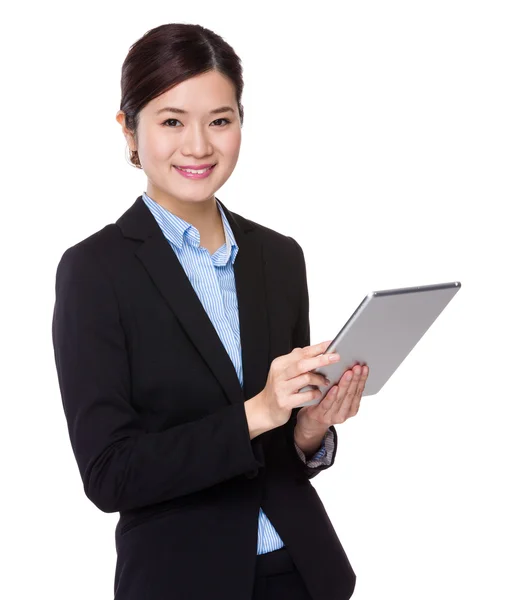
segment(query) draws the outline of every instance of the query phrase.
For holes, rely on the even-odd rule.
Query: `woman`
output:
[[[132,46],[122,68],[122,101],[116,117],[128,142],[132,163],[146,172],[148,188],[118,220],[66,250],[57,268],[53,336],[58,378],[72,446],[88,498],[104,512],[120,512],[115,534],[117,554],[115,600],[213,599],[238,600],[267,598],[344,600],[353,594],[355,574],[310,479],[334,463],[338,440],[334,425],[356,414],[369,370],[350,369],[319,405],[298,407],[320,395],[319,389],[298,393],[306,384],[323,385],[324,376],[310,372],[335,357],[324,353],[330,341],[310,346],[307,281],[303,251],[296,241],[232,212],[213,195],[231,176],[239,155],[243,117],[241,64],[233,49],[218,35],[198,25],[168,24],[149,31]]]

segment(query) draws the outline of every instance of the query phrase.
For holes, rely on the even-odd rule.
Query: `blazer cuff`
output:
[[[305,464],[308,468],[314,468],[324,466],[330,466],[332,459],[335,444],[334,441],[334,436],[332,430],[329,428],[324,436],[321,447],[311,458],[307,459],[304,453],[294,441],[294,445],[299,457]]]

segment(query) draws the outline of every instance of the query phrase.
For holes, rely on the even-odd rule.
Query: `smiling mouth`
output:
[[[196,174],[201,174],[206,172],[214,168],[216,166],[215,164],[211,166],[206,168],[200,169],[194,169],[184,168],[174,165],[173,164],[174,168],[175,168],[184,172]]]

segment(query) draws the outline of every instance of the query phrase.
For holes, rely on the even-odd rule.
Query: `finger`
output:
[[[296,353],[305,357],[309,356],[313,356],[321,354],[330,346],[332,340],[327,340],[316,344],[303,347],[294,347],[292,351],[288,354],[283,356],[289,357]]]
[[[337,390],[337,386],[333,386],[333,388],[329,389],[326,395],[316,404],[312,406],[307,407],[307,414],[315,421],[320,423],[324,425],[330,426],[331,423],[329,423],[325,414],[324,408],[333,400],[335,390]]]
[[[312,386],[322,387],[327,385],[330,383],[324,375],[318,373],[310,372],[306,372],[297,376],[286,381],[287,389],[290,393],[295,393],[302,388],[308,385],[314,385]]]
[[[358,413],[362,396],[368,376],[368,367],[365,366],[362,371],[358,382],[357,387],[353,401],[350,410],[349,416],[354,416]]]
[[[322,422],[328,421],[329,414],[329,410],[336,401],[338,394],[338,386],[334,384],[329,390],[325,396],[321,401],[318,406],[321,413],[322,418]]]
[[[342,400],[345,395],[345,383],[343,375],[339,382],[335,386],[331,387],[329,391],[334,390],[334,394],[328,400],[324,405],[324,417],[331,423],[337,422],[338,414],[338,407],[341,406]]]
[[[296,357],[304,358],[308,358],[323,354],[333,340],[327,340],[317,344],[304,347],[295,347],[289,354],[280,356],[279,360],[283,359],[284,363],[281,364],[289,365],[293,363]]]
[[[343,423],[351,416],[356,415],[359,408],[361,397],[368,374],[368,366],[353,365],[355,366],[346,370],[343,374],[338,383],[338,390],[333,400],[327,403],[327,413],[324,417],[331,422],[336,423]]]
[[[354,400],[360,375],[359,374],[359,369],[358,365],[356,365],[345,372],[340,381],[340,392],[338,400],[337,413],[335,417],[339,422],[345,422],[350,415],[352,404]]]
[[[295,350],[304,350],[302,351],[307,352],[310,350],[312,353],[314,350],[318,350],[321,348],[325,348],[325,350],[329,347],[332,341],[333,340],[326,340],[323,342],[318,343],[320,344],[314,344],[310,346],[303,346],[303,349],[300,345],[292,349]]]
[[[357,415],[360,405],[362,393],[362,389],[357,389],[352,401],[349,411],[346,417],[347,419]]]
[[[314,345],[307,346],[301,349],[304,356],[307,357],[311,357],[316,356],[323,353],[331,344],[332,340],[327,340]]]
[[[326,354],[321,354],[317,356],[307,357],[306,355],[298,354],[294,355],[290,361],[286,364],[285,371],[286,378],[291,379],[305,373],[330,364],[339,360],[339,355],[336,353],[328,353]]]

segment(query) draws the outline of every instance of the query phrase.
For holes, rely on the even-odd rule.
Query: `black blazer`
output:
[[[239,247],[234,267],[238,300],[244,376],[243,390],[231,361],[186,274],[141,195],[119,219],[65,251],[58,265],[52,332],[58,378],[70,439],[87,497],[103,512],[121,512],[115,534],[116,551],[115,600],[251,600],[254,585],[259,509],[263,509],[285,543],[314,600],[346,600],[352,595],[356,577],[319,497],[309,480],[326,467],[310,469],[301,461],[294,446],[293,437],[297,408],[288,423],[250,440],[243,402],[264,389],[272,359],[310,343],[308,294],[304,256],[295,240],[244,218],[223,206]]]

